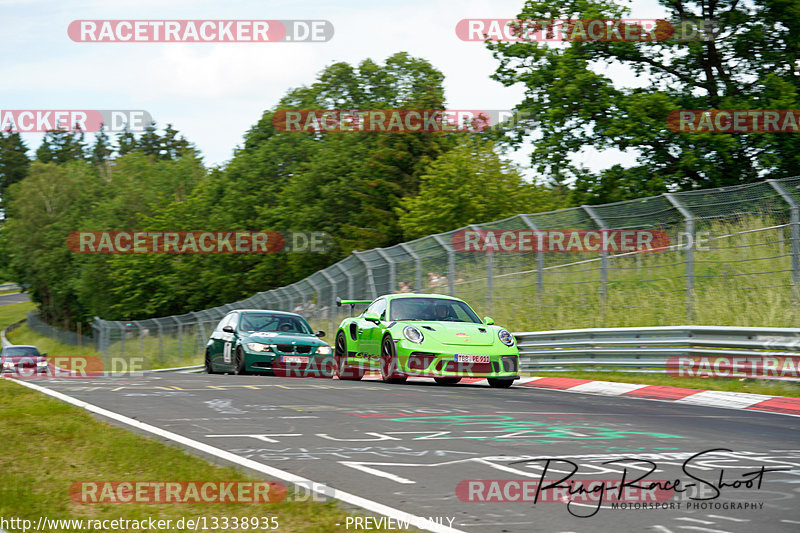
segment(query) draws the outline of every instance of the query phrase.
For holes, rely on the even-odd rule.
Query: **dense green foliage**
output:
[[[26,285],[47,321],[70,327],[98,316],[108,319],[134,319],[187,312],[226,303],[297,281],[355,251],[388,246],[416,237],[525,212],[530,213],[574,205],[617,201],[675,190],[721,186],[795,174],[800,166],[800,136],[781,133],[675,133],[666,126],[669,112],[682,109],[795,109],[800,107],[800,4],[793,0],[721,0],[717,2],[660,0],[672,19],[713,18],[722,29],[715,40],[636,42],[486,42],[499,64],[493,78],[507,86],[523,84],[526,96],[516,108],[526,119],[482,133],[317,133],[280,131],[272,122],[277,111],[297,109],[446,109],[443,74],[427,61],[399,52],[380,64],[368,59],[357,65],[336,62],[323,70],[313,83],[292,90],[266,110],[247,133],[231,160],[219,167],[205,168],[200,153],[169,124],[161,133],[153,123],[140,136],[125,131],[112,140],[102,131],[89,146],[82,132],[49,131],[31,162],[18,134],[0,134],[0,192],[6,217],[0,235],[0,275]],[[333,247],[326,253],[156,255],[152,254],[82,255],[69,252],[65,237],[74,230],[234,230],[325,231],[333,237]],[[525,0],[519,17],[528,19],[625,17],[627,8],[610,0]],[[638,155],[636,164],[591,172],[579,164],[586,148],[626,150]],[[519,170],[498,155],[498,148],[532,145],[532,166],[538,177],[536,184],[522,178]],[[635,73],[639,80],[631,88],[614,77],[622,72]]]
[[[522,83],[526,90],[525,98],[516,108],[530,118],[499,137],[514,146],[533,141],[532,166],[557,184],[574,180],[575,203],[601,203],[658,194],[672,188],[689,189],[732,185],[797,174],[800,163],[800,135],[783,133],[676,133],[667,128],[666,119],[672,110],[737,109],[798,109],[800,105],[800,4],[795,0],[718,0],[659,0],[670,21],[706,19],[716,21],[719,32],[714,40],[642,42],[571,42],[558,44],[533,41],[486,43],[500,63],[493,78],[509,86]],[[554,19],[626,18],[627,4],[609,0],[526,0],[519,19]],[[615,167],[598,173],[589,172],[570,157],[588,147],[600,150],[614,148],[638,154],[638,163],[630,168]],[[619,77],[635,72],[638,82],[635,87],[625,87]],[[535,140],[525,137],[534,127],[538,133]]]
[[[6,263],[15,279],[30,286],[31,297],[40,305],[44,320],[69,327],[97,316],[109,319],[135,319],[181,313],[219,305],[294,282],[350,254],[352,250],[388,246],[425,232],[449,230],[461,225],[515,213],[519,208],[532,213],[562,205],[559,193],[526,183],[512,167],[497,156],[488,142],[472,140],[465,134],[407,133],[303,133],[278,131],[272,121],[278,109],[444,109],[443,75],[427,62],[399,52],[381,65],[367,59],[356,67],[340,62],[325,69],[313,84],[291,90],[250,129],[231,160],[222,168],[205,169],[197,151],[169,125],[161,134],[153,123],[139,137],[127,131],[117,136],[115,147],[102,131],[88,147],[81,133],[48,132],[26,177],[8,189],[8,219],[0,233]],[[70,253],[65,242],[70,232],[92,230],[236,230],[325,231],[333,237],[334,248],[327,253],[153,255],[149,254],[90,255]],[[443,201],[440,179],[466,203],[448,217],[426,220],[429,204]]]

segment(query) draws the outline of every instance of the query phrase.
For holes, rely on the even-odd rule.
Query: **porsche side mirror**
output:
[[[487,316],[483,320],[486,325],[494,325],[495,322],[494,321],[492,318]]]
[[[364,319],[368,321],[373,322],[377,324],[380,320],[379,315],[375,312],[366,312],[363,316]]]
[[[319,337],[320,338],[325,336],[325,332],[321,330],[319,330],[315,332],[315,336]]]
[[[224,326],[222,330],[223,332],[230,333],[235,333],[235,331],[233,327],[231,326]]]

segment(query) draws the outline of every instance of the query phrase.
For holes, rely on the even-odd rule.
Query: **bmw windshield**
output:
[[[445,321],[475,323],[481,324],[482,322],[470,307],[462,301],[437,298],[399,298],[391,300],[390,309],[390,321],[418,320],[425,321]]]
[[[311,328],[303,318],[296,316],[266,313],[243,313],[241,318],[239,330],[246,332],[272,332],[294,334],[304,334],[313,335]]]

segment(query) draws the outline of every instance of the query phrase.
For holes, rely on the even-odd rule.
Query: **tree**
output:
[[[575,179],[577,188],[598,202],[664,192],[668,187],[689,189],[758,181],[767,173],[774,178],[795,174],[800,163],[800,136],[776,133],[679,133],[667,129],[666,118],[671,111],[683,109],[798,109],[800,82],[800,6],[796,1],[756,0],[752,2],[691,0],[683,2],[660,0],[671,20],[714,19],[720,32],[706,40],[649,42],[571,42],[561,47],[542,42],[486,43],[499,63],[493,78],[508,86],[521,82],[526,88],[525,98],[516,108],[532,118],[509,131],[499,132],[499,140],[519,147],[533,127],[539,132],[532,153],[532,164],[553,182],[564,183]],[[622,18],[628,10],[609,0],[527,0],[519,19]],[[636,166],[592,174],[569,159],[589,146],[599,149],[618,148],[639,154]],[[617,64],[640,77],[640,88],[620,87],[601,68]],[[608,194],[618,180],[620,184],[639,182],[623,195],[620,189]]]
[[[5,204],[8,187],[22,180],[28,173],[31,162],[27,155],[27,148],[19,133],[10,131],[6,132],[0,132],[0,197]]]
[[[130,131],[126,125],[125,129],[117,135],[117,139],[118,147],[117,151],[120,156],[125,155],[135,150],[137,146],[137,141],[135,135]]]
[[[56,130],[46,132],[42,143],[36,153],[36,159],[42,163],[65,163],[71,161],[77,161],[84,160],[85,156],[86,146],[84,142],[84,135],[82,131]]]
[[[91,162],[96,165],[102,165],[109,160],[113,151],[109,144],[109,136],[105,133],[103,124],[100,129],[95,135],[95,141],[91,149]]]
[[[484,223],[522,213],[531,213],[556,209],[564,207],[565,199],[559,192],[526,182],[509,162],[502,159],[495,153],[493,143],[478,139],[469,139],[440,157],[430,165],[422,176],[419,195],[404,197],[396,211],[406,239],[411,239],[452,230],[474,223]]]

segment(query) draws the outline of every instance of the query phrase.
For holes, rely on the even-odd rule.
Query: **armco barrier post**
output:
[[[796,304],[800,301],[800,205],[790,193],[777,181],[769,178],[767,181],[790,206],[790,228],[791,250],[791,264],[794,300]]]
[[[693,305],[694,295],[694,263],[695,233],[695,222],[694,217],[690,210],[672,193],[664,193],[664,195],[679,212],[684,217],[685,223],[685,230],[690,242],[687,244],[685,257],[686,265],[686,317],[688,322],[692,323],[694,319],[694,309]]]

